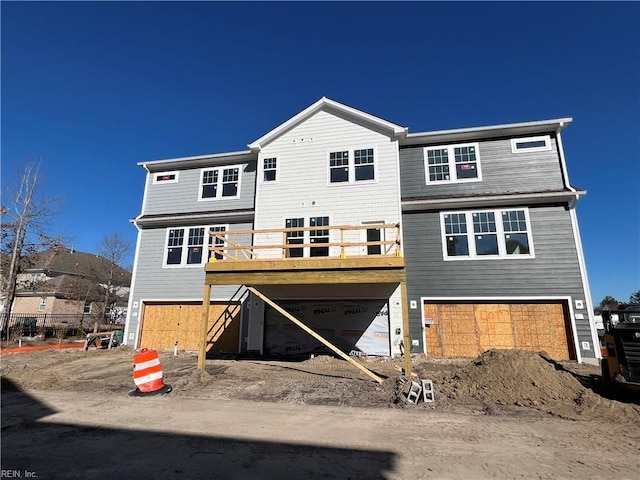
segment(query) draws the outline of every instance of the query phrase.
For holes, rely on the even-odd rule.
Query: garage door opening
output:
[[[280,306],[345,353],[355,355],[390,356],[389,314],[387,300],[325,301],[277,301]],[[315,354],[334,354],[327,347],[304,331],[267,304],[265,310],[265,354],[272,356],[297,356]]]
[[[197,302],[175,304],[145,304],[142,315],[143,321],[139,348],[172,349],[177,344],[179,350],[197,351],[199,347],[202,312],[202,304]],[[239,349],[239,341],[241,305],[237,303],[218,303],[212,302],[210,307],[209,324],[207,339],[207,353],[237,353]]]
[[[423,319],[425,327],[425,339],[427,354],[432,357],[474,357],[491,348],[506,349],[520,349],[537,352],[544,351],[554,360],[564,360],[575,359],[575,351],[568,308],[565,301],[547,302],[498,302],[486,303],[436,302],[423,300]]]

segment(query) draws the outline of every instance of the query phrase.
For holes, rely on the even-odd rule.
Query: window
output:
[[[441,222],[443,245],[444,260],[461,259],[502,258],[533,257],[528,216],[528,209],[510,209],[507,210],[473,211],[467,212],[441,212]]]
[[[208,245],[211,246],[220,247],[225,245],[225,242],[223,238],[210,234],[209,233],[209,238]],[[224,255],[220,252],[214,252],[210,250],[207,259],[208,262],[212,256],[217,260],[220,260],[224,258]],[[208,231],[219,232],[223,232],[227,231],[226,226],[212,226]]]
[[[544,136],[528,137],[525,138],[511,139],[512,153],[519,153],[551,150],[551,140],[549,135]]]
[[[266,182],[271,182],[276,181],[277,175],[277,158],[264,158],[263,161],[263,180]]]
[[[153,183],[157,184],[178,183],[178,174],[177,170],[172,172],[161,172],[153,174]]]
[[[184,229],[170,229],[168,235],[166,262],[167,265],[180,265],[182,260],[182,248],[184,237]]]
[[[481,177],[478,144],[471,144],[431,147],[425,147],[424,150],[426,177],[426,184],[472,181],[480,181]]]
[[[224,245],[224,241],[209,234],[210,230],[217,231],[226,231],[226,226],[201,226],[197,227],[173,228],[168,230],[164,266],[199,266],[210,259],[212,253],[202,255],[205,248],[205,236],[208,238],[207,247],[211,245]],[[221,259],[222,255],[218,253],[215,258]]]
[[[340,152],[330,152],[329,155],[330,179],[330,183],[349,182],[349,151],[342,151]]]
[[[371,228],[366,230],[366,242],[378,242],[382,240],[382,232],[380,228]],[[367,255],[380,255],[382,252],[382,245],[367,245]]]
[[[87,300],[84,302],[83,313],[86,314],[90,314],[91,312],[92,301]]]
[[[355,181],[368,180],[374,180],[374,152],[372,148],[370,149],[354,150],[355,176]]]
[[[329,152],[329,183],[349,183],[363,181],[370,181],[375,179],[375,152],[373,148]],[[353,164],[349,161],[352,154],[353,156]]]
[[[320,229],[316,230],[310,230],[309,234],[310,244],[316,244],[329,243],[329,230],[325,229]],[[310,217],[310,227],[320,227],[329,225],[329,217]],[[329,247],[310,247],[310,257],[329,256]]]
[[[205,227],[198,227],[196,228],[189,228],[187,252],[187,257],[186,262],[188,265],[195,264],[201,264],[202,262],[203,255],[202,255],[204,243]]]
[[[304,244],[304,231],[291,231],[286,233],[286,244]],[[291,218],[285,220],[285,228],[303,228],[305,224],[304,218]],[[288,248],[284,255],[288,258],[296,258],[303,257],[304,248]]]
[[[38,309],[40,311],[45,311],[47,298],[45,297],[41,297]]]
[[[234,198],[239,196],[240,180],[240,166],[233,166],[229,167],[222,167],[214,169],[207,169],[202,171],[200,197],[201,200],[225,198]]]

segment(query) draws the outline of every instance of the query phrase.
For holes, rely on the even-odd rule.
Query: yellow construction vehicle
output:
[[[601,362],[602,382],[604,390],[621,389],[640,395],[640,304],[621,304],[615,309],[604,308],[601,312],[604,326],[603,349],[602,347],[603,358]],[[613,321],[617,315],[617,322]]]

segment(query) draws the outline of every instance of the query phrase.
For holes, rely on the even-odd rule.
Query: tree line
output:
[[[0,296],[4,298],[4,308],[0,326],[4,329],[7,325],[12,306],[17,292],[19,275],[32,267],[37,254],[46,250],[64,247],[69,241],[68,236],[61,232],[55,232],[53,221],[58,214],[58,198],[43,194],[39,177],[40,161],[28,163],[18,174],[14,181],[2,186],[2,195],[0,231],[0,267],[1,273]],[[127,243],[119,233],[104,235],[95,252],[100,260],[94,268],[94,272],[83,272],[85,280],[99,285],[103,316],[119,299],[117,287],[114,276],[117,269],[131,270],[127,263],[133,249],[131,244]],[[82,300],[80,292],[74,292],[72,287],[67,294],[71,296],[79,296],[74,300]]]
[[[629,300],[626,302],[617,300],[617,299],[611,296],[605,296],[598,306],[598,310],[603,308],[606,307],[610,309],[614,309],[618,307],[618,305],[626,303],[631,304],[640,304],[640,289],[630,295]]]

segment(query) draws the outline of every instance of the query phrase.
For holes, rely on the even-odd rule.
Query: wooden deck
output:
[[[204,369],[207,326],[209,322],[209,307],[212,287],[219,285],[244,285],[260,296],[269,299],[253,287],[264,285],[322,285],[337,284],[345,286],[363,284],[389,284],[401,287],[403,326],[403,343],[408,352],[410,344],[405,264],[401,249],[399,224],[378,224],[357,226],[346,225],[236,231],[211,231],[210,234],[217,240],[209,248],[211,258],[205,266],[201,336],[198,364],[198,368]],[[369,231],[378,229],[380,240],[362,240]],[[410,355],[405,355],[405,374],[409,379],[411,375]],[[240,245],[231,238],[253,238],[252,245]],[[313,241],[304,240],[306,235],[315,236]],[[317,250],[322,250],[326,255],[318,255]],[[275,243],[273,239],[281,239],[281,243]],[[356,252],[369,252],[365,256]],[[315,250],[316,256],[308,255]],[[303,252],[305,256],[298,256]]]

